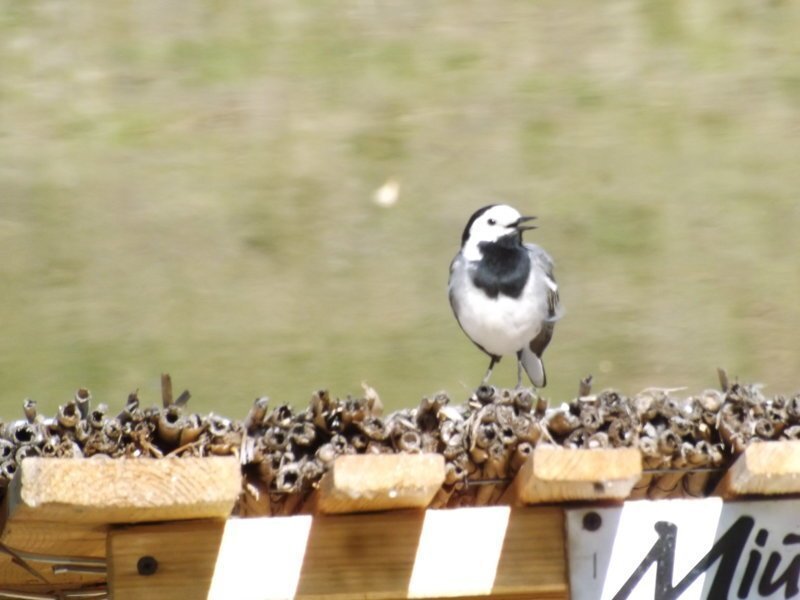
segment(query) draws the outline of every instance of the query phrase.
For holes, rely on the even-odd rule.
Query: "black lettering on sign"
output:
[[[762,554],[755,549],[750,551],[748,560],[743,577],[738,590],[738,598],[745,600],[750,597],[750,589],[755,578],[758,569],[760,565]],[[756,546],[764,547],[768,537],[768,531],[762,528],[758,532],[755,539]]]
[[[772,552],[769,557],[764,571],[758,585],[758,593],[764,596],[769,596],[785,585],[784,598],[788,599],[797,596],[800,591],[798,585],[800,578],[800,555],[796,555],[791,562],[789,566],[777,579],[773,579],[780,563],[781,559],[781,555],[777,552]],[[800,536],[793,534],[787,534],[782,541],[784,545],[788,545],[800,543]]]
[[[628,598],[652,565],[656,563],[656,576],[654,600],[676,600],[700,575],[704,573],[719,559],[719,565],[707,597],[715,599],[723,599],[727,598],[737,566],[755,522],[752,517],[742,516],[722,535],[712,547],[677,585],[672,585],[677,533],[677,526],[672,523],[664,521],[656,522],[654,526],[658,538],[648,553],[613,598],[613,600],[624,600]],[[794,562],[779,580],[783,585],[783,579],[794,567]],[[766,570],[759,584],[759,593],[766,576]]]

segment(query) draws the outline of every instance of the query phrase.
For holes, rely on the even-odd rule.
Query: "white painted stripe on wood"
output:
[[[312,521],[312,516],[230,519],[226,524],[208,597],[209,600],[290,600],[296,595]]]
[[[451,510],[428,510],[425,517],[408,590],[408,598],[443,597],[489,594],[493,588],[510,514],[510,508],[506,506],[494,506]]]

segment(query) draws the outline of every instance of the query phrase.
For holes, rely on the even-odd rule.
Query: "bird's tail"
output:
[[[544,367],[542,359],[527,347],[522,350],[520,361],[524,369],[534,386],[538,388],[542,388],[546,386],[547,381]]]

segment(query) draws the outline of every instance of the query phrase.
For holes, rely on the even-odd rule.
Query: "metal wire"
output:
[[[55,564],[52,568],[53,575],[59,575],[68,573],[91,574],[96,574],[105,575],[107,571],[105,566],[84,565],[78,564]]]
[[[4,589],[0,589],[0,599],[7,600],[59,600],[58,596],[47,594],[40,594]]]
[[[17,556],[25,561],[45,563],[60,565],[88,566],[101,567],[105,569],[107,562],[105,558],[87,557],[81,557],[57,555],[43,554],[8,548]]]
[[[108,589],[104,586],[102,587],[98,587],[73,590],[62,592],[62,597],[66,600],[92,599],[97,600],[108,597]]]
[[[678,473],[683,472],[683,473],[708,472],[723,472],[727,469],[723,467],[698,467],[696,468],[657,468],[643,469],[643,473],[651,474],[670,473]]]
[[[727,470],[723,467],[698,467],[696,468],[653,468],[643,469],[641,473],[646,474],[691,473],[705,472],[716,473],[721,473]],[[511,482],[513,478],[487,478],[483,479],[469,479],[463,482],[468,487],[487,485],[497,485]]]

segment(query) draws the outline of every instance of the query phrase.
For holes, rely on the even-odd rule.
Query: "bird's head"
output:
[[[475,212],[468,221],[462,236],[462,246],[469,244],[477,247],[478,244],[496,242],[502,238],[512,236],[521,241],[521,235],[523,231],[536,228],[536,226],[524,224],[537,218],[532,216],[523,216],[511,206],[503,204],[496,204],[483,207]]]

